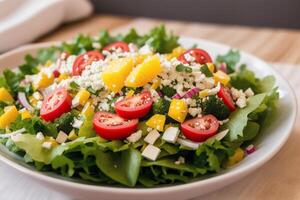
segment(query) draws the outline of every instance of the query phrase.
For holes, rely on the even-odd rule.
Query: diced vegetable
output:
[[[168,117],[169,116],[173,119],[181,123],[184,122],[185,119],[187,115],[188,111],[188,107],[185,101],[183,100],[177,99],[173,99],[171,102],[168,113]]]
[[[220,70],[217,71],[217,72],[213,74],[215,82],[217,83],[219,82],[226,86],[229,82],[230,80],[230,78],[227,74]]]
[[[155,78],[157,79],[154,79],[152,83],[151,88],[155,90],[160,86],[161,80],[159,78]]]
[[[21,116],[22,120],[30,118],[32,118],[32,117],[31,113],[27,110],[26,110],[22,112],[21,111]]]
[[[175,48],[172,50],[172,53],[168,54],[166,58],[169,60],[171,60],[173,58],[177,58],[187,50],[181,46],[179,46]]]
[[[19,114],[19,113],[16,107],[14,106],[8,106],[4,108],[4,115],[3,113],[0,117],[0,128],[4,129],[5,128],[11,124],[13,122],[14,122]]]
[[[6,88],[2,87],[0,89],[0,101],[12,103],[14,100],[10,93],[8,92]]]
[[[165,122],[166,120],[166,116],[164,115],[158,114],[156,114],[152,116],[146,123],[146,125],[159,131],[163,131],[164,129]]]
[[[50,75],[43,73],[39,74],[38,76],[33,83],[33,88],[36,89],[45,88],[49,86],[53,83],[54,79],[54,78],[53,74]]]
[[[228,162],[227,161],[227,166],[229,166],[229,167],[234,165],[239,162],[244,158],[244,152],[241,148],[237,148],[235,152],[231,157],[230,155]]]
[[[74,99],[78,99],[79,104],[83,106],[84,104],[85,106],[85,104],[89,98],[90,97],[90,93],[85,89],[80,89],[80,90],[74,98]]]
[[[81,112],[82,115],[86,117],[93,116],[94,114],[94,107],[89,103],[91,102],[87,102],[84,106]]]

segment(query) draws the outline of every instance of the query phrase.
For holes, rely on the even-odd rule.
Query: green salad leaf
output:
[[[240,60],[240,54],[238,50],[234,50],[233,49],[229,50],[226,54],[217,56],[216,61],[219,63],[226,63],[227,67],[228,74],[229,73],[231,73],[235,71],[235,68],[237,64]]]
[[[82,125],[79,130],[78,135],[80,137],[86,137],[88,138],[96,136],[96,133],[94,129],[93,128],[93,124],[92,120],[93,120],[92,116],[90,116],[86,118],[85,119]]]

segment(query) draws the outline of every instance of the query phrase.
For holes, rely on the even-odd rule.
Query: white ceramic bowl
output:
[[[48,187],[67,194],[76,199],[126,199],[130,200],[139,199],[170,199],[174,200],[179,199],[189,199],[218,189],[224,186],[232,183],[242,178],[252,172],[255,173],[256,169],[264,164],[278,152],[288,138],[296,118],[296,99],[292,90],[287,81],[282,78],[282,76],[267,64],[259,59],[245,52],[241,52],[242,62],[248,64],[248,67],[253,70],[260,77],[273,74],[276,78],[276,83],[279,88],[280,94],[280,104],[278,113],[270,127],[264,130],[261,137],[255,142],[257,146],[257,151],[247,157],[237,165],[220,173],[208,177],[204,177],[186,184],[182,184],[145,189],[143,188],[127,188],[91,185],[72,181],[51,173],[44,173],[36,171],[33,167],[27,165],[22,160],[6,150],[3,146],[0,146],[0,159],[9,165]],[[14,68],[23,62],[24,55],[31,53],[35,53],[37,49],[53,45],[53,43],[44,43],[25,46],[4,54],[0,56],[0,70],[7,68]],[[196,44],[200,47],[208,51],[214,58],[218,54],[227,52],[231,47],[207,41],[189,38],[181,38],[179,42],[188,48]]]

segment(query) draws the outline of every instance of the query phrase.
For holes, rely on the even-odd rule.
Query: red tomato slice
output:
[[[121,140],[126,138],[132,133],[136,131],[138,126],[138,119],[134,119],[128,120],[130,119],[125,119],[115,114],[107,112],[97,112],[94,117],[93,121],[93,125],[95,130],[97,134],[106,139],[111,140]]]
[[[84,54],[79,55],[74,62],[73,66],[72,71],[73,76],[76,76],[81,75],[82,71],[84,70],[86,66],[91,64],[91,63],[95,61],[102,60],[104,59],[104,56],[99,52],[95,50],[96,51],[90,51]]]
[[[58,88],[52,93],[47,96],[43,101],[42,106],[40,112],[40,116],[46,121],[52,121],[57,118],[61,116],[63,114],[70,111],[71,109],[72,102],[72,98],[69,94],[66,89],[62,88]]]
[[[191,56],[195,58],[195,62],[200,64],[211,63],[212,61],[212,60],[209,54],[204,50],[196,48],[194,48],[189,50],[188,50],[182,54],[178,57],[178,60],[182,62],[182,63],[189,64],[190,62],[186,60],[185,56],[186,54],[190,54]]]
[[[232,111],[236,110],[235,109],[235,106],[230,93],[228,90],[229,89],[225,87],[221,87],[220,91],[217,94],[218,97],[222,99],[226,106]]]
[[[153,100],[151,95],[150,92],[143,92],[138,95],[128,98],[126,98],[120,101],[115,103],[115,109],[117,114],[122,117],[128,119],[132,119],[144,117],[150,110],[152,106]]]
[[[123,53],[124,52],[129,52],[129,47],[127,43],[122,41],[119,41],[112,43],[103,48],[103,50],[109,51],[113,51],[117,49],[121,49]]]
[[[193,141],[198,142],[202,142],[215,135],[218,130],[219,126],[219,122],[218,122],[217,118],[212,115],[205,115],[205,116],[192,119],[188,120],[185,122],[181,124],[181,130],[185,136],[187,138]]]

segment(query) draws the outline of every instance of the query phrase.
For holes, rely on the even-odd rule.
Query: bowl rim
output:
[[[234,172],[226,172],[209,178],[182,184],[159,187],[147,188],[114,187],[101,185],[93,185],[75,182],[70,181],[56,178],[25,167],[5,157],[0,154],[0,160],[9,165],[17,170],[38,180],[62,186],[76,189],[93,191],[100,192],[111,192],[123,194],[150,194],[154,192],[171,192],[175,190],[178,191],[178,190],[183,191],[187,189],[194,189],[199,187],[204,184],[215,184],[221,181],[229,179],[235,176],[243,176],[258,168],[264,164],[272,158],[282,147],[285,144],[291,133],[296,121],[297,111],[297,102],[295,93],[292,88],[289,82],[275,69],[265,62],[259,58],[255,56],[241,50],[240,51],[242,54],[248,57],[252,60],[257,60],[265,64],[273,74],[280,78],[282,80],[280,83],[286,86],[288,92],[291,96],[292,107],[294,108],[291,114],[292,120],[288,124],[286,133],[280,142],[278,142],[276,148],[274,148],[268,153],[266,153],[262,156],[256,159],[256,161],[249,164],[240,168],[236,168]],[[22,46],[0,55],[0,60],[5,59],[5,58],[24,51],[35,50],[60,44],[60,41],[56,41],[52,42],[46,42],[26,45]],[[218,46],[225,48],[229,48],[231,46],[208,40],[190,37],[180,37],[180,40],[192,40]]]

